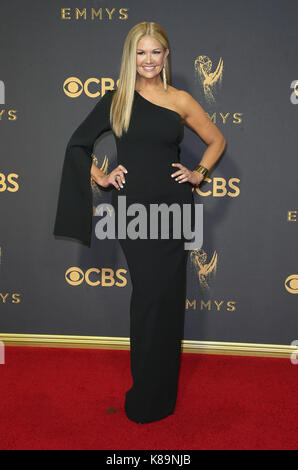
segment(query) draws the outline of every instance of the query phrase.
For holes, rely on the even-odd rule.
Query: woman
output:
[[[207,116],[198,102],[187,92],[170,86],[169,53],[168,41],[165,32],[158,24],[151,22],[141,22],[130,30],[125,41],[119,80],[117,90],[110,90],[101,98],[87,117],[73,134],[67,146],[62,175],[54,234],[72,237],[90,245],[92,226],[92,194],[90,178],[102,187],[115,186],[111,200],[115,211],[116,229],[118,218],[118,195],[126,195],[126,207],[134,203],[140,203],[148,209],[151,204],[190,204],[193,212],[193,186],[199,185],[210,169],[219,158],[225,146],[225,138]],[[166,239],[158,238],[143,238],[118,238],[126,258],[132,282],[132,293],[130,307],[130,338],[132,385],[125,396],[125,411],[128,418],[138,423],[147,423],[161,419],[173,413],[175,406],[180,362],[181,342],[183,338],[186,290],[186,272],[188,251],[184,249],[185,238],[171,238],[173,226],[170,222],[170,237]],[[93,162],[91,156],[95,140],[104,132],[111,129],[116,139],[118,166],[106,176]],[[184,132],[184,123],[193,129],[208,145],[197,169],[191,170],[181,164],[179,154]]]

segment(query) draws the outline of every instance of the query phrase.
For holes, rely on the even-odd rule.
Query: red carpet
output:
[[[82,349],[19,347],[5,346],[5,364],[0,366],[1,406],[0,449],[102,449],[111,450],[138,449],[159,450],[224,449],[298,449],[298,413],[297,409],[298,365],[293,365],[289,359],[211,355],[182,353],[177,404],[175,414],[157,422],[146,424],[135,424],[127,419],[123,409],[125,392],[131,385],[129,351]]]

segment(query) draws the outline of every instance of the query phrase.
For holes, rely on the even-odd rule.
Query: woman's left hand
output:
[[[179,163],[173,163],[172,166],[176,166],[180,169],[171,175],[171,177],[175,178],[175,180],[179,183],[189,182],[195,186],[199,185],[204,178],[204,175],[203,175],[197,171],[192,171],[190,170],[186,167]]]

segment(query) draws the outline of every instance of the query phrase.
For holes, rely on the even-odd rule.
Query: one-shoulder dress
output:
[[[173,220],[170,215],[170,230],[168,238],[161,238],[160,224],[157,238],[150,238],[150,204],[178,204],[182,212],[184,203],[191,207],[191,227],[194,228],[194,203],[192,185],[188,182],[180,183],[170,176],[180,168],[171,164],[180,162],[180,144],[184,136],[184,124],[179,112],[151,103],[135,90],[129,130],[119,138],[115,135],[118,164],[122,164],[129,171],[125,176],[125,182],[120,190],[113,188],[112,202],[115,212],[116,232],[118,236],[118,197],[126,195],[126,209],[133,203],[141,204],[148,209],[148,226],[145,238],[117,238],[126,258],[131,279],[132,289],[130,304],[130,363],[133,382],[125,397],[124,409],[127,417],[136,423],[149,423],[166,417],[174,412],[177,396],[182,341],[184,330],[188,251],[185,247],[185,239],[183,235],[179,238],[173,237]],[[67,145],[62,174],[54,231],[54,235],[72,237],[90,246],[92,229],[92,191],[90,183],[91,157],[95,140],[105,131],[111,130],[109,119],[110,106],[114,90],[109,90],[97,103],[89,114],[72,135]],[[136,216],[126,215],[127,224]]]

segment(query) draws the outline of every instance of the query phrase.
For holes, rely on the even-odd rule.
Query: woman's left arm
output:
[[[178,94],[177,105],[186,125],[196,132],[208,146],[203,155],[199,164],[210,170],[220,157],[226,146],[226,140],[223,135],[217,127],[211,120],[202,107],[189,93],[183,90],[179,90]],[[179,164],[173,164],[173,166],[180,166],[181,170],[173,174],[173,177],[180,175],[180,181],[177,177],[178,182],[183,182],[188,181],[197,186],[205,177],[201,174],[194,170],[193,171],[183,172],[183,165]]]

